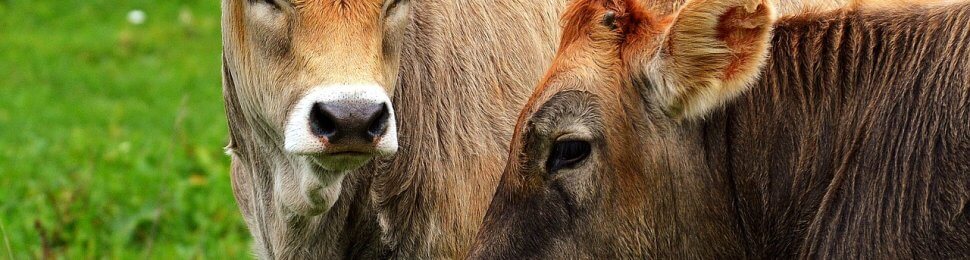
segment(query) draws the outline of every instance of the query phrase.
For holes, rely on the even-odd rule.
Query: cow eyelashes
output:
[[[566,140],[564,141],[556,141],[551,149],[546,166],[546,167],[550,173],[566,168],[572,168],[587,158],[591,152],[591,146],[589,142],[576,140]]]
[[[386,13],[387,13],[393,10],[397,7],[404,2],[408,1],[410,0],[390,0],[390,2],[386,5],[385,12]]]
[[[275,9],[276,10],[281,10],[281,7],[279,3],[275,0],[250,0],[251,3],[261,3],[266,4]]]

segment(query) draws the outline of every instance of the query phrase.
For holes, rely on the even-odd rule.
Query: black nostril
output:
[[[329,138],[336,134],[337,130],[337,123],[333,115],[320,103],[313,104],[310,114],[310,123],[313,134],[319,137],[325,137]]]
[[[381,104],[380,108],[376,114],[372,115],[368,125],[367,134],[368,139],[373,140],[380,136],[384,134],[387,128],[390,113],[387,104]]]
[[[361,145],[370,144],[385,133],[390,123],[390,107],[385,103],[371,103],[340,101],[315,103],[310,111],[309,122],[312,134],[319,138],[326,138],[330,144],[341,145]]]

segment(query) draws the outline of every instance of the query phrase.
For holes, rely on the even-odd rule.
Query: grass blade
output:
[[[12,260],[14,259],[12,250],[9,239],[6,233],[5,228],[3,224],[3,221],[0,221],[0,234],[3,237],[7,253],[9,258],[8,259]]]

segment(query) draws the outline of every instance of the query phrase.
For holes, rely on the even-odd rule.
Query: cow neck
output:
[[[960,90],[954,79],[967,75],[944,58],[949,56],[968,57],[968,51],[959,44],[931,44],[935,41],[955,43],[968,40],[968,31],[947,29],[950,25],[932,20],[962,12],[965,20],[970,6],[965,4],[946,12],[943,8],[927,11],[931,15],[896,12],[835,12],[814,17],[796,17],[780,21],[774,33],[771,53],[759,83],[708,123],[711,135],[722,135],[726,148],[710,147],[708,152],[722,158],[736,192],[735,203],[741,216],[740,223],[755,256],[790,257],[824,252],[814,243],[828,239],[848,239],[830,243],[836,245],[863,241],[831,234],[864,226],[872,215],[837,216],[838,207],[862,207],[830,199],[847,196],[845,185],[850,185],[855,195],[887,199],[902,195],[882,192],[870,181],[887,180],[883,187],[907,187],[893,176],[906,164],[922,160],[938,160],[932,152],[914,152],[918,145],[938,142],[931,133],[942,130],[927,127],[940,124],[941,117],[960,105],[959,97],[949,98],[926,95],[941,85]],[[853,224],[829,230],[826,222],[835,218]],[[901,115],[899,111],[928,115],[922,119]],[[893,234],[871,234],[859,231],[872,237],[885,237]],[[864,174],[866,181],[847,182]],[[894,158],[908,158],[909,162],[894,162]],[[894,142],[905,140],[913,141],[902,146]],[[927,73],[950,73],[930,77]]]
[[[253,141],[236,143],[236,154],[239,164],[232,165],[234,174],[232,179],[240,208],[253,216],[250,226],[255,229],[253,234],[257,236],[255,247],[260,248],[261,257],[271,259],[288,259],[301,256],[312,255],[322,258],[360,257],[371,258],[383,254],[383,249],[376,237],[379,231],[369,203],[366,197],[370,182],[366,174],[350,174],[344,179],[340,196],[334,206],[324,214],[312,216],[303,216],[288,212],[274,198],[276,184],[273,176],[279,176],[277,163],[285,158],[278,146],[264,140],[269,140],[269,135],[255,131],[241,131],[233,134],[244,134],[252,136],[240,139]],[[239,193],[249,195],[246,197],[238,197]],[[369,169],[360,169],[363,173]]]
[[[710,151],[724,157],[726,173],[732,180],[735,193],[734,202],[739,214],[739,224],[748,241],[749,250],[753,256],[783,255],[795,256],[803,232],[792,232],[809,220],[822,195],[817,192],[798,193],[814,189],[823,191],[831,181],[832,175],[819,170],[832,168],[832,156],[824,153],[833,151],[833,116],[824,111],[841,111],[835,103],[846,85],[834,85],[826,82],[838,82],[844,79],[857,79],[859,75],[846,74],[837,68],[847,62],[841,55],[832,55],[849,42],[844,39],[853,28],[847,24],[831,21],[819,22],[814,25],[793,24],[783,19],[774,30],[771,52],[758,83],[712,120],[711,124],[724,129],[716,131],[723,135],[724,149],[709,147]],[[796,240],[779,243],[780,239]]]
[[[383,240],[401,256],[449,257],[458,258],[470,246],[502,172],[516,115],[552,57],[557,36],[557,13],[548,11],[561,9],[555,1],[508,1],[498,5],[491,1],[428,1],[412,1],[415,22],[409,29],[402,56],[402,69],[393,99],[398,120],[400,148],[394,158],[380,162],[371,189],[371,198],[375,204],[384,234]]]

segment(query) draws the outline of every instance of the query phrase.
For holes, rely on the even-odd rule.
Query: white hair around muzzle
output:
[[[293,107],[288,116],[285,127],[284,148],[286,152],[302,155],[319,155],[327,152],[328,144],[324,139],[315,135],[311,126],[310,117],[311,111],[316,104],[323,104],[334,102],[369,104],[386,104],[389,113],[386,131],[376,143],[374,149],[378,155],[386,156],[396,153],[398,145],[395,114],[389,97],[384,89],[376,84],[353,84],[351,85],[334,85],[316,86],[309,90]]]

